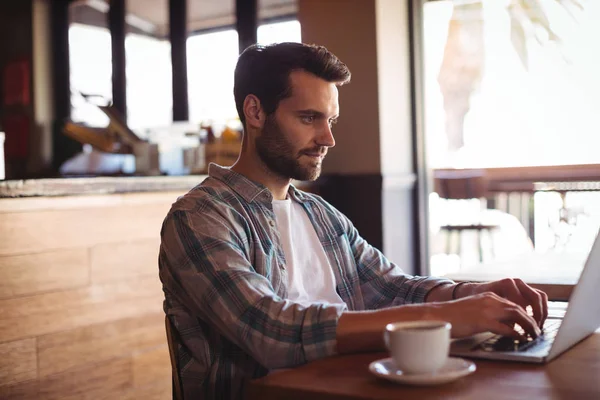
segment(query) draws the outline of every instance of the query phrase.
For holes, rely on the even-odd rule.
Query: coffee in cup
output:
[[[386,326],[384,333],[384,340],[394,362],[403,373],[410,374],[417,374],[430,373],[440,369],[445,363],[449,355],[451,323],[443,321],[414,321],[410,322],[403,322],[391,323]]]

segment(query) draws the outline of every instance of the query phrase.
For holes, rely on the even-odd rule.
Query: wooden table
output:
[[[600,333],[598,332],[546,365],[538,365],[510,362],[497,362],[476,360],[477,369],[475,373],[460,380],[440,386],[424,387],[415,387],[396,384],[375,377],[368,370],[369,362],[388,356],[383,353],[373,353],[334,357],[316,361],[294,369],[276,371],[263,378],[250,382],[248,389],[248,400],[295,399],[323,400],[328,399],[416,399],[420,400],[435,399],[482,399],[487,400],[540,399],[566,399],[571,400],[600,399]]]

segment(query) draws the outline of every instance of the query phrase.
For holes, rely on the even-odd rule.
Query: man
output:
[[[289,367],[341,353],[383,350],[382,333],[388,322],[411,320],[444,320],[452,323],[452,336],[461,337],[485,331],[514,336],[520,335],[513,329],[515,322],[535,337],[547,315],[547,297],[518,280],[505,280],[482,284],[455,284],[450,280],[407,275],[363,239],[347,218],[320,197],[300,191],[290,184],[292,179],[313,180],[319,176],[325,154],[335,143],[331,128],[339,116],[338,87],[350,81],[350,70],[325,48],[292,43],[264,46],[250,46],[239,58],[235,73],[235,102],[245,131],[239,160],[230,169],[211,164],[208,178],[175,203],[164,221],[159,261],[165,297],[165,311],[180,334],[182,356],[179,360],[185,399],[240,398],[247,380],[265,375],[271,369]],[[531,305],[533,317],[524,310]]]

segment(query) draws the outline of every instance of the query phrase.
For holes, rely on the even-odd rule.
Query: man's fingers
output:
[[[537,323],[523,308],[507,299],[498,296],[492,293],[487,293],[482,297],[486,303],[483,303],[489,312],[486,320],[494,320],[507,325],[512,326],[516,323],[522,327],[526,333],[536,337],[541,333],[540,329],[537,325]]]
[[[524,296],[521,289],[515,280],[511,279],[507,279],[503,281],[504,285],[504,291],[506,299],[507,299],[520,306],[524,309],[530,304],[530,300],[528,296]]]
[[[542,306],[543,304],[542,311],[542,320],[540,326],[540,328],[542,328],[544,323],[548,316],[548,297],[546,293],[540,290],[536,289],[536,290],[541,297],[542,299]]]
[[[539,336],[541,333],[540,329],[537,324],[537,322],[522,309],[519,307],[511,307],[505,309],[506,316],[509,318],[503,320],[504,322],[517,323],[522,327],[524,331],[535,337]]]
[[[489,323],[488,329],[490,332],[504,336],[512,337],[518,339],[524,339],[522,335],[517,331],[515,330],[513,325],[504,323],[497,321],[492,320]]]
[[[532,308],[534,317],[537,323],[538,327],[542,328],[545,318],[545,314],[547,317],[547,302],[537,290],[524,283],[521,279],[515,279],[514,281],[518,289],[522,293],[523,297],[527,299]]]

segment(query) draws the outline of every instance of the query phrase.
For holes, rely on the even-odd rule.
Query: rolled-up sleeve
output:
[[[212,205],[202,210],[172,210],[165,219],[161,232],[160,275],[166,294],[174,297],[194,315],[210,324],[222,335],[252,356],[255,360],[268,369],[293,366],[335,354],[336,350],[336,331],[338,320],[345,309],[345,305],[316,304],[306,307],[282,298],[276,294],[269,279],[257,272],[250,259],[248,231],[230,221],[234,219],[225,206]]]
[[[360,236],[357,230],[347,218],[341,216],[344,220],[347,228],[346,232],[357,267],[361,290],[365,304],[365,309],[377,309],[404,304],[417,303],[423,303],[428,293],[437,286],[453,282],[447,279],[422,276],[415,276],[407,274],[397,265],[389,261],[379,250],[372,246]]]

